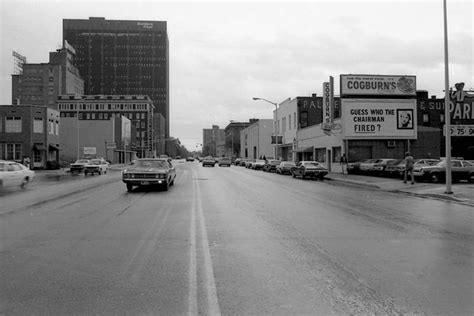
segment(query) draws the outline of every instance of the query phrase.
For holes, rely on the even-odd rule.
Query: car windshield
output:
[[[309,167],[321,167],[321,165],[317,162],[306,162],[302,164],[304,165],[302,166]]]
[[[96,165],[100,165],[102,161],[99,159],[92,159],[90,163],[91,164]]]
[[[87,163],[90,161],[86,159],[79,159],[81,160],[78,160],[74,163]]]
[[[169,164],[167,161],[161,160],[137,160],[135,164],[136,167],[148,168],[161,169],[165,169],[169,168]]]

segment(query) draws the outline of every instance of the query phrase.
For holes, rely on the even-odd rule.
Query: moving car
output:
[[[301,161],[297,164],[291,170],[291,171],[293,178],[294,178],[300,175],[303,180],[307,177],[314,178],[318,178],[322,180],[324,179],[324,176],[328,174],[328,170],[322,165],[318,162],[314,161]]]
[[[276,173],[277,166],[281,164],[281,161],[279,160],[267,160],[263,168],[263,171],[270,172],[275,171]]]
[[[122,172],[122,180],[126,185],[128,192],[132,191],[134,186],[142,186],[161,185],[166,192],[172,184],[173,186],[176,177],[176,173],[175,169],[168,159],[158,158],[143,158],[141,159],[137,159],[135,163]]]
[[[296,166],[295,163],[288,161],[282,161],[276,168],[276,173],[279,174],[291,174],[291,169]]]
[[[34,178],[35,172],[29,169],[25,166],[17,162],[4,160],[0,160],[0,187],[15,186],[20,186],[23,188]]]
[[[230,167],[231,165],[231,158],[227,157],[223,157],[219,159],[218,165],[219,167],[223,166],[227,166]]]
[[[102,174],[106,174],[108,169],[109,165],[106,160],[102,158],[98,158],[96,159],[91,159],[84,167],[84,174],[86,175],[90,174],[94,175],[96,173],[100,175]]]
[[[434,183],[445,181],[446,171],[446,161],[444,160],[438,163],[438,164],[430,166],[424,165],[426,166],[416,167],[414,169],[414,176],[422,178],[424,180],[428,180]],[[453,183],[462,180],[467,180],[472,183],[474,183],[474,164],[464,160],[451,160],[451,172]]]
[[[216,163],[215,158],[208,156],[210,157],[205,157],[202,161],[202,165],[204,168],[207,164],[207,166],[211,166],[214,167],[215,163]]]
[[[84,168],[86,164],[90,163],[90,160],[88,159],[79,159],[74,162],[74,163],[70,165],[70,170],[71,174],[78,173],[80,173],[84,171]]]
[[[194,158],[192,157],[187,157],[186,160],[188,162],[194,162]]]

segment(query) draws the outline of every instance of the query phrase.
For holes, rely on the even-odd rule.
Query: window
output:
[[[286,117],[282,118],[282,133],[285,133],[286,131]]]
[[[57,120],[55,123],[55,135],[59,136],[59,123]]]
[[[423,124],[429,124],[429,114],[427,113],[423,113]]]
[[[35,163],[41,163],[42,161],[42,152],[40,151],[34,151],[34,155],[33,159]]]
[[[291,130],[291,113],[288,117],[288,130]]]
[[[22,151],[21,144],[17,144],[7,143],[6,146],[6,159],[9,160],[17,161],[21,160],[21,153]]]
[[[3,131],[3,127],[2,129],[3,125],[3,119],[0,115],[0,133],[4,132]],[[1,151],[0,153],[1,154]],[[1,159],[1,156],[0,157]]]
[[[444,123],[445,119],[445,118],[444,114],[440,114],[440,122],[443,123]]]
[[[53,135],[54,135],[54,122],[51,120],[49,120],[48,129],[48,134]]]
[[[332,148],[333,152],[333,162],[338,163],[340,162],[341,154],[341,147],[334,147]]]
[[[21,133],[22,131],[22,121],[21,117],[6,117],[5,130],[6,133]]]
[[[326,159],[326,148],[316,148],[315,151],[315,159],[316,161],[324,163]]]
[[[294,128],[297,128],[297,120],[296,111],[294,114],[294,125],[293,123]]]
[[[307,111],[303,111],[301,112],[300,121],[300,127],[303,128],[307,127],[308,121],[308,113]]]
[[[33,126],[33,132],[36,133],[44,133],[44,131],[43,118],[39,118],[35,117],[34,119]]]

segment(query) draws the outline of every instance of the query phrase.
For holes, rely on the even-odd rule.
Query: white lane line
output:
[[[198,315],[197,300],[197,274],[196,251],[196,194],[196,184],[193,180],[193,200],[191,209],[190,232],[190,244],[189,267],[188,276],[189,280],[188,301],[188,315]]]
[[[205,219],[202,207],[202,203],[199,185],[198,181],[195,181],[196,185],[197,213],[197,220],[199,221],[200,235],[203,254],[204,258],[203,285],[207,289],[206,296],[207,301],[208,305],[208,309],[206,314],[211,315],[221,315],[218,301],[213,269],[206,227],[205,223]]]

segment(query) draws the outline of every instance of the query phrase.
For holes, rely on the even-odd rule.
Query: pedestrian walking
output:
[[[345,170],[347,167],[347,158],[345,153],[341,156],[340,161],[340,163],[342,171],[342,174],[345,174]]]
[[[414,159],[412,155],[408,152],[406,152],[405,157],[405,166],[404,179],[404,183],[406,183],[407,182],[408,174],[412,175],[411,176],[411,184],[414,184],[414,175],[413,171]]]

